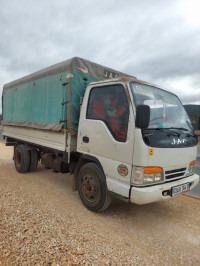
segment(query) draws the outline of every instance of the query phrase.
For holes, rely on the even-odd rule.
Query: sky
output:
[[[135,76],[140,79],[154,83],[178,95],[183,104],[200,104],[200,0],[194,0],[100,0],[72,0],[0,0],[0,95],[4,84],[49,66],[76,56],[84,58],[97,63],[126,73]],[[2,109],[0,99],[0,114]]]

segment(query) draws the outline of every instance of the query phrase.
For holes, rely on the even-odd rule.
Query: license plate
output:
[[[187,183],[173,187],[172,188],[172,196],[176,196],[183,193],[188,192],[190,190],[190,186],[189,183]]]

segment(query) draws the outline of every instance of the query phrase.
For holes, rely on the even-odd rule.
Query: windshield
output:
[[[180,101],[175,95],[171,93],[155,87],[149,85],[133,82],[131,82],[130,85],[131,89],[136,105],[150,105],[150,123],[148,128],[184,128],[190,130],[188,131],[193,131],[193,128],[189,118],[183,106]]]

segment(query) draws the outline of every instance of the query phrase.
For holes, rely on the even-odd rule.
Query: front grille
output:
[[[179,169],[172,170],[166,171],[165,172],[165,180],[173,179],[177,178],[181,178],[185,176],[185,173],[187,168],[181,168]]]

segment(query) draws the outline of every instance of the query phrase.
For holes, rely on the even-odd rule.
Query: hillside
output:
[[[184,105],[184,107],[190,118],[194,128],[197,130],[198,120],[199,115],[200,117],[200,105],[194,105],[190,104],[188,105]]]

